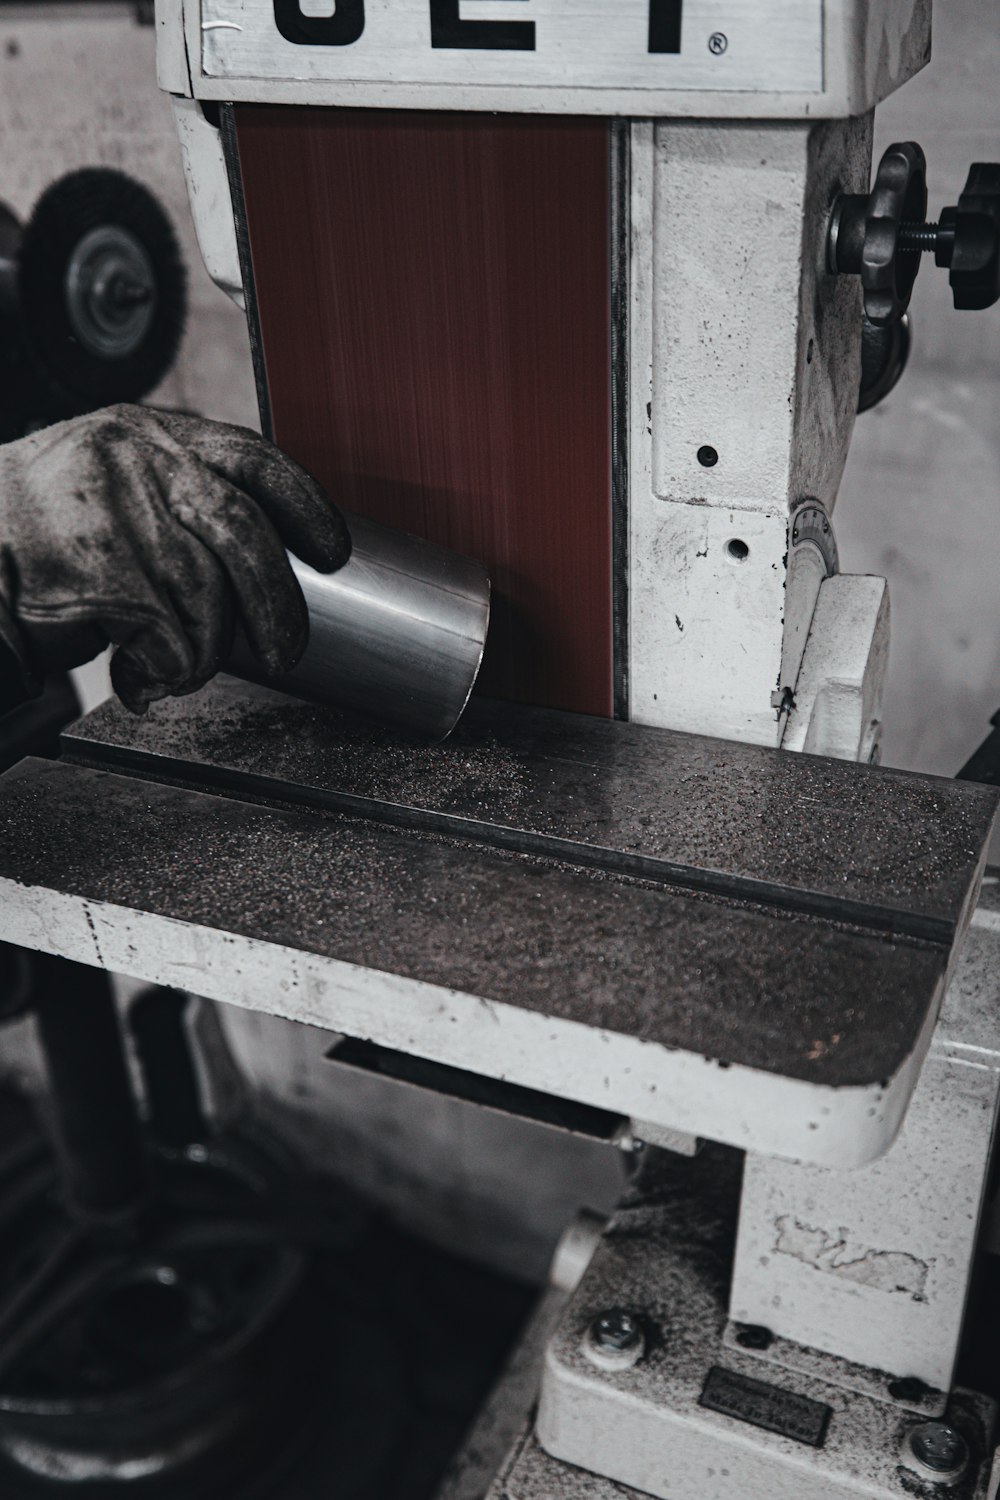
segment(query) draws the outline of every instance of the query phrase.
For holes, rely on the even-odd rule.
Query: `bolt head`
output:
[[[740,1325],[735,1335],[737,1344],[743,1348],[754,1351],[764,1351],[768,1349],[774,1340],[774,1336],[770,1329],[760,1325]]]
[[[601,1313],[592,1321],[591,1334],[594,1344],[600,1349],[619,1352],[629,1351],[637,1347],[643,1339],[642,1327],[636,1317],[624,1309],[614,1308]]]
[[[912,1455],[925,1470],[942,1478],[955,1476],[966,1467],[969,1457],[969,1448],[966,1439],[956,1428],[945,1422],[934,1421],[921,1424],[910,1431],[908,1442]]]
[[[903,1402],[917,1403],[921,1401],[930,1394],[930,1388],[920,1379],[916,1377],[903,1377],[891,1381],[888,1386],[889,1395],[894,1399]]]

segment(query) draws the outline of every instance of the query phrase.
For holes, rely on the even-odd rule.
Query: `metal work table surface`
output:
[[[555,856],[598,863],[605,869],[767,902],[950,943],[963,912],[995,805],[994,794],[980,787],[845,763],[619,722],[474,699],[451,737],[444,743],[408,742],[354,718],[225,677],[193,696],[159,703],[145,718],[136,718],[111,699],[64,735],[65,755],[79,762],[191,782],[206,789],[362,815]]]
[[[954,948],[974,898],[998,795],[980,788],[616,723],[479,703],[444,746],[418,746],[258,688],[221,681],[190,699],[158,706],[141,722],[108,704],[66,734],[67,763],[25,762],[0,783],[0,888],[8,939],[329,1027],[449,1064],[618,1112],[655,1127],[688,1130],[756,1149],[845,1164],[871,1158],[891,1140],[926,1047]]]

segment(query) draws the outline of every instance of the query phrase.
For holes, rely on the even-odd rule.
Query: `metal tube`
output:
[[[189,1005],[189,995],[156,986],[145,990],[133,1001],[129,1010],[129,1024],[141,1070],[149,1112],[149,1130],[156,1140],[165,1147],[179,1148],[205,1142],[212,1133],[203,1108],[202,1092],[192,1047],[185,1025],[185,1014]]]
[[[34,1002],[37,1026],[50,1092],[51,1118],[65,1192],[71,1208],[89,1218],[121,1215],[137,1206],[146,1185],[145,1159],[139,1118],[128,1075],[122,1037],[108,975],[102,970],[39,953],[35,958],[37,975]]]
[[[322,575],[293,557],[292,564],[310,611],[310,638],[302,659],[292,671],[277,678],[266,677],[241,640],[226,670],[296,696],[351,709],[401,730],[442,739],[454,728],[469,698],[481,664],[489,620],[490,579],[480,563],[356,515],[346,515],[353,545],[350,561],[334,574]]]

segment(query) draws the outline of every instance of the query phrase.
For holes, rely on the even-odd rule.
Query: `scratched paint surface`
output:
[[[905,1250],[891,1251],[865,1248],[854,1243],[845,1230],[830,1231],[801,1222],[791,1214],[779,1216],[775,1223],[776,1235],[774,1246],[776,1253],[791,1256],[817,1271],[887,1293],[900,1293],[917,1300],[923,1300],[930,1268],[927,1263]]]

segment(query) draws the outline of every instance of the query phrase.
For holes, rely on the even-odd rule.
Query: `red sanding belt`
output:
[[[494,578],[494,616],[480,689],[493,695],[608,716],[612,710],[612,650],[608,124],[589,120],[242,105],[234,110],[274,439],[319,478],[345,507],[483,559]]]

